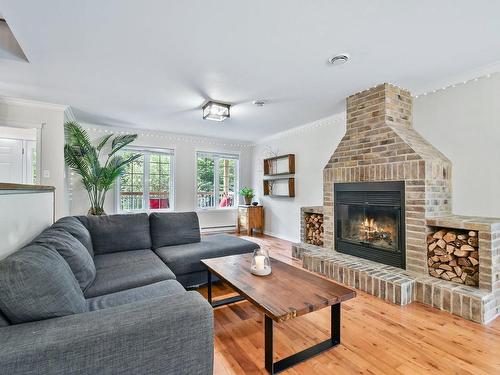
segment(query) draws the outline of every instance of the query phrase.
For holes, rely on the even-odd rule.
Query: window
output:
[[[235,207],[238,202],[237,190],[238,188],[238,172],[239,156],[228,154],[204,152],[197,152],[196,158],[197,168],[197,207],[201,209],[210,208],[222,208]]]
[[[168,210],[173,208],[173,150],[154,150],[130,148],[125,150],[122,154],[126,157],[136,154],[142,155],[127,166],[124,174],[120,179],[118,186],[118,205],[120,211],[138,211],[161,210]]]

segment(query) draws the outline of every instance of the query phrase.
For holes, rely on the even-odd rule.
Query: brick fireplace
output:
[[[451,162],[412,128],[412,97],[408,91],[388,84],[383,84],[347,98],[347,116],[346,133],[324,169],[323,178],[323,248],[304,243],[294,245],[294,255],[303,259],[304,266],[395,303],[402,304],[418,301],[479,322],[489,321],[500,312],[500,219],[461,217],[453,215],[451,209]],[[438,236],[448,234],[446,241]]]

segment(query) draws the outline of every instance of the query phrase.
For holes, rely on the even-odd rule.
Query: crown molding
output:
[[[451,88],[466,84],[471,82],[475,82],[481,79],[489,78],[500,73],[500,61],[499,61],[456,75],[448,77],[434,84],[426,86],[419,90],[413,90],[412,95],[415,98],[426,95],[431,94]]]
[[[76,117],[74,114],[73,110],[72,110],[71,106],[67,106],[67,107],[64,112],[65,116],[65,121],[69,121],[76,122]]]
[[[255,145],[259,145],[270,141],[295,136],[312,131],[315,129],[326,126],[331,126],[341,124],[345,124],[346,120],[346,116],[345,112],[341,112],[336,114],[295,127],[266,137],[262,139],[255,143]]]
[[[0,96],[0,104],[17,105],[21,106],[41,108],[46,109],[59,111],[64,112],[68,110],[69,106],[67,105],[58,104],[39,101],[6,96]]]
[[[224,147],[249,148],[255,145],[251,143],[242,143],[240,141],[229,139],[221,139],[209,137],[192,136],[183,134],[160,131],[147,130],[138,128],[120,127],[106,126],[83,122],[79,123],[88,131],[91,131],[95,133],[135,134],[137,134],[141,137],[146,138],[157,138],[176,142],[186,142],[194,144]]]

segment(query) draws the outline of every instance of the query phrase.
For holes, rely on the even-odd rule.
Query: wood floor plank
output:
[[[283,372],[287,375],[310,374],[371,374],[375,375],[466,374],[482,375],[500,374],[500,318],[487,325],[481,325],[441,311],[416,303],[404,307],[393,305],[358,290],[357,298],[342,303],[342,344]],[[264,368],[264,338],[262,313],[249,302],[244,301],[234,305],[217,308],[214,313],[215,319],[215,362],[214,371],[215,375],[268,374]],[[292,354],[328,337],[330,320],[329,309],[323,309],[275,326],[275,359]],[[249,237],[241,236],[269,249],[272,257],[299,267],[301,263],[291,257],[291,244],[287,241],[268,236]],[[228,296],[233,291],[222,283],[216,283],[213,290],[215,298]],[[200,292],[206,296],[206,288],[199,288]]]

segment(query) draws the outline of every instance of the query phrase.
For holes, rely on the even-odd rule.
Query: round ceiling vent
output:
[[[328,59],[328,62],[333,65],[335,65],[335,66],[344,64],[349,60],[350,56],[348,54],[342,53],[344,54],[339,54],[332,57]]]

